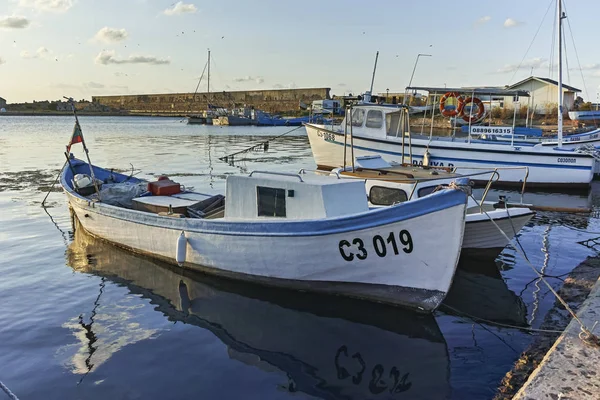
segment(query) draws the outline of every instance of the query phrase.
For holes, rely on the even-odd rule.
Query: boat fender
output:
[[[183,230],[177,240],[176,253],[176,261],[179,266],[182,266],[186,259],[187,239]]]
[[[423,166],[429,166],[430,161],[430,157],[431,155],[428,150],[426,150],[423,157]]]

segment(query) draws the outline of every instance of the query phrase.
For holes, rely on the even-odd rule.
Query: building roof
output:
[[[541,82],[558,86],[558,82],[552,79],[548,78],[532,76],[529,77],[521,81],[507,87],[508,89],[512,89],[521,85],[533,79]],[[582,91],[581,90],[572,86],[564,84],[562,85],[565,90],[579,93]]]

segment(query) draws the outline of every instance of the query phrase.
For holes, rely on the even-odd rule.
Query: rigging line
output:
[[[231,164],[233,162],[233,158],[237,155],[248,152],[261,147],[268,149],[268,143],[286,135],[299,129],[305,127],[301,125],[284,133],[277,136],[272,137],[264,141],[258,143],[240,151],[238,151],[222,157],[219,157],[219,160],[226,162]]]
[[[590,99],[588,88],[584,77],[583,71],[578,53],[576,46],[572,29],[570,23],[570,19],[566,18],[568,27],[576,58],[584,87],[585,93],[587,98]],[[566,5],[566,4],[563,0],[563,7],[567,16],[568,16],[568,11]],[[594,117],[594,122],[595,124],[596,120]]]
[[[532,332],[549,333],[558,333],[562,334],[565,330],[553,330],[514,325],[510,324],[502,323],[489,320],[475,316],[457,309],[451,306],[442,303],[440,307],[445,307],[455,312],[467,317],[475,322],[482,322],[490,325],[521,330]]]
[[[549,5],[535,34],[521,61],[515,70],[509,82],[509,83],[514,81],[512,80],[516,77],[515,76],[519,70],[532,47],[535,40],[540,31],[544,21],[545,21],[547,15],[550,10],[552,5],[553,5],[555,0],[551,0]]]
[[[518,248],[510,243],[509,242],[509,246],[513,247],[527,262],[532,269],[539,277],[553,294],[560,303],[562,304],[572,317],[575,320],[579,323],[581,331],[580,334],[580,339],[583,334],[587,341],[591,340],[595,341],[597,340],[597,336],[593,334],[591,330],[586,327],[586,326],[571,308],[568,304],[544,278],[543,276]],[[505,238],[510,242],[510,239],[498,225],[489,215],[486,210],[482,210],[482,211]],[[470,196],[475,200],[472,194]]]
[[[0,383],[0,387],[7,395],[11,400],[19,400],[17,396],[12,392],[10,390],[1,380]]]
[[[189,104],[188,109],[186,113],[189,113],[191,109],[192,105],[195,101],[196,96],[198,92],[199,87],[204,76],[208,62],[208,60],[204,67],[203,71],[199,79],[193,95],[192,102]],[[182,119],[178,122],[182,122],[184,120]]]

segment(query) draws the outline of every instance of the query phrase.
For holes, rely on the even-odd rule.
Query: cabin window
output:
[[[275,217],[286,217],[286,190],[284,189],[257,186],[257,194],[258,216]]]
[[[390,113],[386,115],[386,132],[388,136],[397,136],[402,134],[402,129],[400,128],[401,112],[393,112],[395,113]]]
[[[352,126],[359,127],[363,125],[365,117],[365,110],[361,109],[356,109],[352,111]]]
[[[377,110],[369,110],[367,116],[366,127],[371,128],[381,128],[383,123],[383,115],[381,111]]]
[[[408,197],[405,191],[400,189],[380,186],[372,186],[369,192],[369,198],[370,202],[374,205],[388,206],[406,201],[407,201]]]
[[[418,197],[421,197],[426,196],[432,193],[433,193],[436,188],[436,186],[430,186],[428,187],[424,187],[419,189],[418,192]]]

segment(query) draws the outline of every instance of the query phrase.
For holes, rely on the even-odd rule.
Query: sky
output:
[[[254,0],[201,1],[197,0],[0,0],[0,95],[10,103],[58,99],[64,96],[89,99],[94,95],[194,92],[207,60],[207,49],[211,50],[211,91],[314,87],[330,87],[333,94],[361,93],[369,89],[375,56],[380,51],[373,92],[403,92],[409,81],[418,54],[431,54],[419,58],[412,85],[429,86],[499,86],[514,83],[531,75],[556,78],[556,50],[552,52],[556,0],[453,1],[432,0],[428,1],[382,0],[375,2],[352,0]],[[600,0],[564,0],[568,18],[565,24],[566,56],[564,82],[581,89],[586,100],[596,101],[600,87],[600,55],[595,27],[600,10]],[[198,90],[206,90],[206,75]]]

